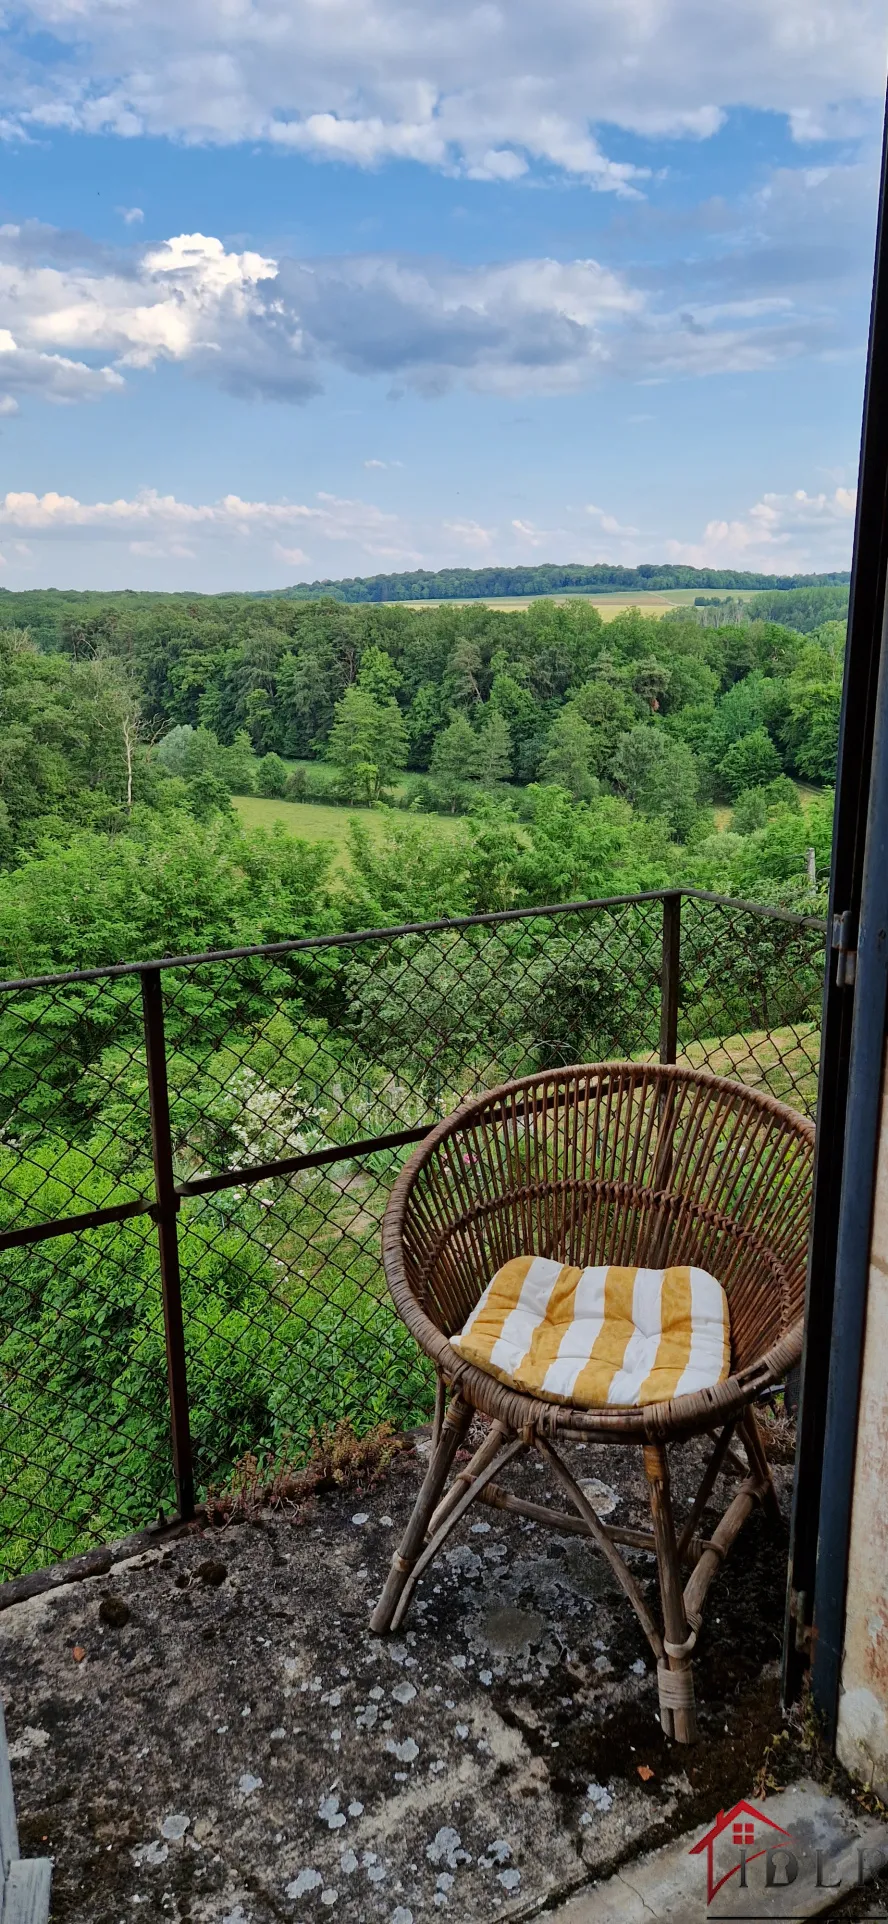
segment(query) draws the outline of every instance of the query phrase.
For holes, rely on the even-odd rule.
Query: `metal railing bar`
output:
[[[280,942],[174,956],[167,956],[97,968],[0,980],[0,992],[35,989],[72,983],[136,976],[148,969],[165,969],[338,947],[354,946],[369,942],[392,941],[404,936],[463,930],[470,927],[496,925],[527,919],[559,916],[659,900],[666,894],[676,891],[650,890],[630,894],[484,913],[460,918],[450,918],[286,940]]]
[[[334,1144],[310,1153],[197,1178],[192,1181],[176,1185],[176,1195],[184,1199],[353,1159],[381,1151],[406,1145],[423,1140],[435,1125],[431,1120],[423,1124],[383,1136],[359,1139],[348,1145]]]
[[[828,924],[826,918],[806,916],[775,906],[753,902],[742,899],[724,897],[716,893],[689,886],[684,886],[675,892],[684,897],[710,902],[721,907],[747,912],[769,919],[782,921],[799,927],[805,927],[826,934]],[[674,891],[659,891],[659,895],[667,895]]]
[[[0,1251],[20,1246],[32,1244],[57,1236],[72,1234],[126,1220],[133,1217],[150,1213],[154,1206],[152,1199],[144,1198],[129,1203],[102,1208],[68,1217],[27,1225],[15,1230],[0,1232]]]

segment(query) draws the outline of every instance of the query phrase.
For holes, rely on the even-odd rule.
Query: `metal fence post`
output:
[[[194,1515],[195,1501],[177,1229],[178,1198],[175,1187],[169,1107],[162,990],[159,968],[144,969],[141,978],[155,1181],[155,1203],[152,1212],[157,1225],[166,1346],[173,1463],[179,1516],[186,1521]]]
[[[664,893],[663,904],[659,1059],[661,1063],[674,1064],[676,1060],[680,977],[681,920],[682,891]]]

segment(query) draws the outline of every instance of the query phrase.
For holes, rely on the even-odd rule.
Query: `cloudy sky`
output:
[[[237,588],[410,567],[540,560],[677,560],[785,571],[849,564],[888,26],[873,0],[477,0],[14,0],[0,6],[5,45],[0,130],[0,585]]]

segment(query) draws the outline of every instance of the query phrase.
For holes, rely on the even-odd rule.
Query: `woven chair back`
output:
[[[467,1103],[433,1132],[408,1164],[393,1193],[386,1220],[386,1266],[397,1304],[422,1343],[425,1319],[445,1338],[459,1330],[497,1267],[517,1254],[532,1252],[576,1265],[700,1265],[718,1278],[728,1295],[732,1334],[732,1374],[746,1370],[790,1335],[800,1351],[813,1159],[813,1125],[769,1096],[701,1071],[658,1065],[620,1063],[560,1069],[508,1085]]]

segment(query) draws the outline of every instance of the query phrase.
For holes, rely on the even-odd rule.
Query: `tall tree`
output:
[[[456,812],[466,787],[473,777],[476,765],[477,737],[464,716],[458,715],[436,738],[432,751],[430,769],[435,786],[445,806]]]
[[[592,729],[573,706],[568,705],[556,717],[547,736],[546,751],[539,768],[539,777],[542,782],[555,784],[563,788],[576,800],[586,800],[596,791],[597,783],[593,773],[594,738]]]
[[[511,737],[508,724],[501,712],[496,708],[488,707],[476,738],[474,774],[487,787],[508,780],[512,773],[512,756]]]
[[[338,768],[340,789],[346,800],[373,804],[380,799],[394,776],[406,764],[408,748],[407,732],[400,711],[393,701],[378,701],[364,688],[356,684],[348,689],[336,706],[334,724],[327,743],[326,758]]]

